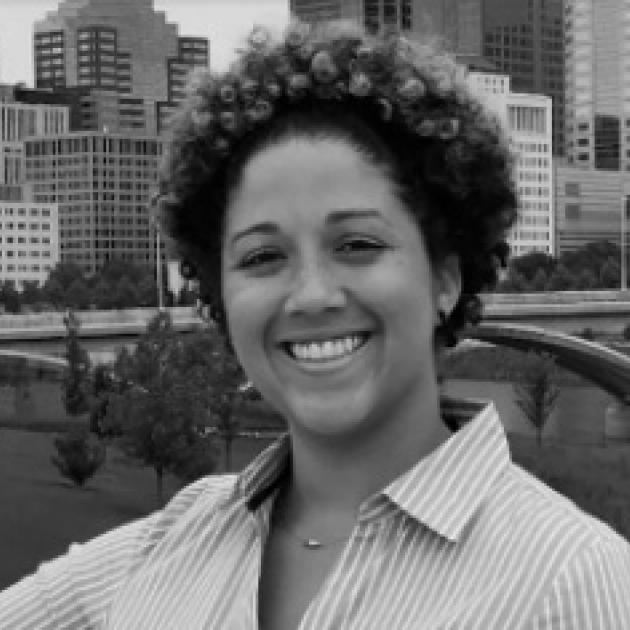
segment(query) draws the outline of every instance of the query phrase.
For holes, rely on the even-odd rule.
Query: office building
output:
[[[124,134],[80,132],[60,135],[52,139],[34,138],[25,140],[25,178],[32,191],[33,201],[40,204],[58,204],[60,256],[61,261],[78,263],[86,273],[94,273],[110,259],[126,260],[137,264],[154,265],[156,260],[155,229],[151,224],[149,207],[150,199],[157,186],[158,166],[163,152],[163,141],[157,136],[130,136]]]
[[[0,199],[0,282],[10,281],[16,289],[21,290],[25,281],[35,282],[40,286],[44,284],[51,270],[59,261],[59,248],[57,210],[56,204],[47,204],[25,201],[5,201]]]
[[[553,199],[552,126],[552,103],[550,98],[544,95],[511,92],[510,76],[495,74],[470,72],[467,79],[474,91],[496,115],[506,130],[517,157],[514,176],[519,200],[519,217],[508,238],[512,254],[518,256],[533,251],[555,254]]]
[[[208,39],[198,37],[179,37],[177,25],[167,22],[164,13],[153,11],[153,0],[63,0],[55,12],[49,12],[43,20],[36,22],[34,31],[35,88],[45,88],[60,92],[74,88],[84,88],[80,105],[82,116],[79,128],[85,130],[107,128],[111,131],[126,130],[142,135],[156,133],[166,122],[167,115],[183,97],[182,87],[189,72],[195,67],[208,65]],[[100,127],[93,126],[94,119],[109,119]],[[134,125],[117,124],[126,118],[134,120]],[[113,93],[107,99],[102,95],[106,92]]]
[[[23,157],[23,140],[30,136],[40,136],[45,137],[67,132],[69,128],[69,109],[64,106],[34,105],[16,101],[13,85],[0,85],[0,185],[18,186],[22,184],[24,177],[22,169]]]
[[[566,32],[566,121],[567,155],[569,164],[584,168],[612,170],[630,170],[630,65],[627,60],[630,56],[630,0],[573,0],[566,4],[565,22]]]
[[[516,92],[545,94],[553,99],[553,147],[555,155],[563,155],[565,148],[564,128],[565,124],[564,107],[564,39],[563,0],[483,0],[483,53],[486,59],[495,64],[497,71],[510,76],[512,89]]]
[[[624,171],[588,170],[560,161],[555,167],[556,242],[558,254],[568,251],[574,251],[593,241],[607,240],[619,245],[621,241],[622,211],[625,201],[630,195],[630,173]],[[630,243],[628,232],[630,225],[626,209],[626,244]]]
[[[471,55],[481,55],[482,49],[481,33],[482,29],[482,0],[290,0],[290,13],[305,21],[312,22],[339,18],[357,21],[370,32],[377,32],[385,28],[396,28],[406,32],[411,36],[427,34],[442,36],[449,48],[460,54]]]

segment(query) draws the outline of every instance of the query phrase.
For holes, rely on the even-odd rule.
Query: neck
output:
[[[313,530],[318,522],[324,524],[332,519],[341,522],[354,522],[361,503],[387,485],[448,439],[450,432],[441,420],[439,409],[438,392],[421,411],[417,407],[404,423],[393,421],[372,434],[366,434],[360,439],[353,437],[345,440],[337,436],[320,436],[304,435],[297,431],[292,431],[292,463],[291,476],[281,501],[286,519],[298,524],[309,524]]]

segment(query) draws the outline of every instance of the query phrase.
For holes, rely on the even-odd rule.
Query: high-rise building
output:
[[[552,99],[545,95],[511,92],[510,77],[506,75],[470,72],[467,79],[474,91],[490,110],[494,112],[505,128],[517,156],[514,174],[519,204],[518,218],[508,237],[513,255],[522,255],[532,251],[538,251],[553,255],[555,251],[555,231],[553,207],[552,118]]]
[[[298,17],[303,21],[311,23],[344,18],[349,19],[358,20],[361,13],[360,7],[362,0],[289,0],[289,5],[290,13]]]
[[[26,137],[33,136],[51,137],[56,134],[68,132],[69,127],[69,114],[68,107],[62,106],[43,105],[22,103],[16,100],[13,86],[5,85],[0,85],[0,185],[19,186],[23,183],[23,142]]]
[[[60,253],[61,261],[78,263],[87,273],[94,273],[110,259],[126,260],[137,264],[154,265],[156,258],[156,234],[151,222],[149,206],[150,199],[157,186],[158,168],[163,149],[163,140],[157,136],[130,136],[117,133],[79,132],[59,135],[54,138],[27,138],[24,143],[25,160],[25,180],[32,190],[33,201],[40,204],[58,204]]]
[[[449,48],[458,53],[468,55],[480,55],[482,50],[481,34],[482,0],[290,0],[290,12],[305,21],[312,22],[341,18],[355,20],[365,27],[369,32],[377,32],[384,28],[396,28],[413,35],[429,34],[443,37]]]
[[[592,241],[608,241],[621,245],[622,213],[626,204],[625,242],[630,243],[630,221],[628,215],[628,204],[626,200],[630,198],[630,173],[623,171],[612,171],[591,169],[587,170],[558,161],[555,168],[555,178],[556,238],[557,254],[578,249]]]
[[[564,87],[564,33],[563,0],[483,0],[483,32],[484,42],[483,53],[486,59],[494,63],[498,71],[510,75],[512,88],[519,92],[546,94],[553,99],[553,140],[554,154],[563,156],[565,148],[564,128],[565,124],[564,107],[565,96]]]
[[[570,0],[565,9],[566,41],[566,121],[567,155],[569,163],[580,167],[610,170],[630,170],[630,66],[628,62],[630,51],[630,0]]]
[[[17,290],[23,289],[25,281],[35,282],[39,285],[44,284],[51,270],[59,261],[59,250],[57,208],[56,204],[44,204],[26,200],[15,201],[4,200],[0,196],[0,282],[10,281]]]
[[[94,129],[93,120],[109,116],[110,120],[105,126],[113,130],[126,128],[117,126],[117,120],[131,117],[136,123],[126,129],[136,129],[138,134],[154,133],[157,129],[150,127],[164,122],[162,111],[170,111],[182,99],[182,86],[189,71],[196,67],[208,65],[208,39],[198,37],[179,37],[177,25],[167,22],[164,13],[153,11],[153,0],[64,0],[55,12],[49,12],[44,19],[35,23],[34,38],[35,83],[37,88],[47,88],[58,92],[71,88],[83,88],[87,90],[82,97],[80,106],[87,115],[80,122],[80,129]],[[101,93],[112,92],[105,105],[104,96],[91,97],[95,89]],[[119,109],[118,113],[111,115],[112,108]]]

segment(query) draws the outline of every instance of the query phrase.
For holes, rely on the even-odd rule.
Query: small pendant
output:
[[[321,548],[323,544],[319,541],[315,539],[310,538],[309,539],[305,539],[302,543],[305,548],[312,550],[316,550]]]

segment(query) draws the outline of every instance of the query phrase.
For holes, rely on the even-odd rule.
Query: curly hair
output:
[[[515,219],[517,203],[512,176],[513,158],[499,123],[473,95],[459,66],[432,43],[414,43],[395,33],[380,37],[368,36],[358,28],[339,22],[313,28],[300,22],[292,22],[281,41],[274,41],[267,29],[256,26],[228,73],[199,72],[191,79],[186,100],[171,122],[170,139],[161,174],[161,221],[174,240],[181,256],[183,276],[199,279],[202,300],[209,306],[211,316],[227,338],[226,320],[221,297],[221,255],[224,215],[243,168],[256,152],[283,138],[320,136],[346,139],[361,153],[386,170],[406,206],[417,221],[433,263],[452,253],[459,258],[462,277],[462,293],[455,307],[439,326],[438,334],[446,346],[456,345],[456,332],[469,322],[476,323],[481,319],[480,292],[496,285],[498,268],[505,265],[509,249],[505,237]]]

